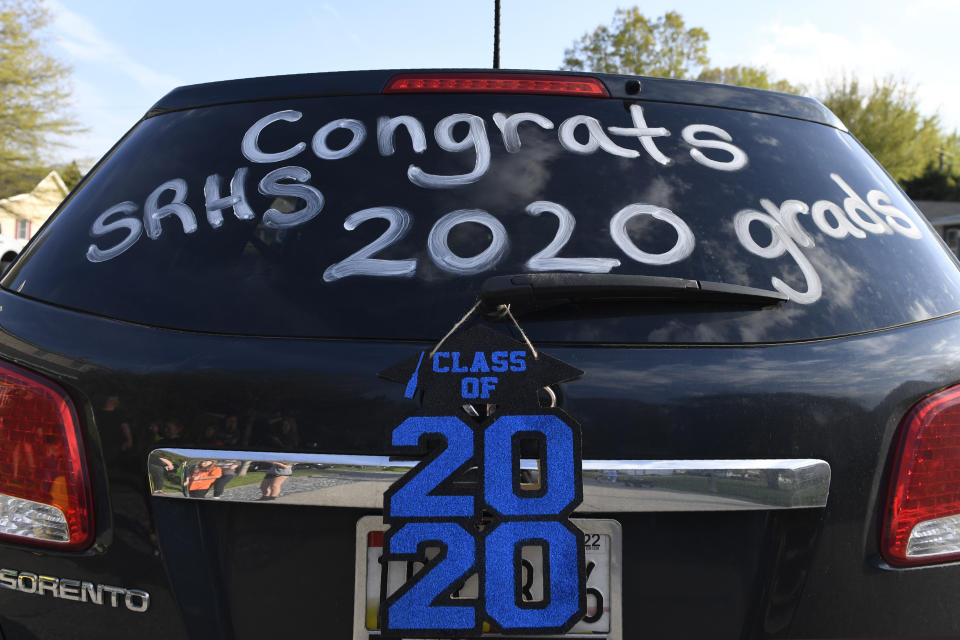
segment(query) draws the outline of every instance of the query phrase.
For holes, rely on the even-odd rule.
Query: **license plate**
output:
[[[589,637],[598,639],[621,640],[621,531],[619,523],[613,520],[591,519],[572,519],[571,522],[584,532],[587,598],[587,613],[564,637]],[[383,535],[387,528],[380,517],[367,516],[357,522],[355,590],[354,640],[367,640],[372,636],[379,636],[378,621],[383,565],[380,560],[382,555]],[[531,546],[522,548],[520,561],[521,597],[528,601],[541,601],[544,594],[544,573],[542,547]],[[394,593],[423,567],[420,562],[390,561],[387,567],[387,595]],[[472,575],[452,597],[468,600],[477,598],[479,577]],[[439,549],[427,549],[427,555],[430,559]],[[498,634],[484,633],[492,638]]]

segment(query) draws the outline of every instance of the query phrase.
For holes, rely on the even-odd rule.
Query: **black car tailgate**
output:
[[[281,627],[346,638],[352,633],[354,542],[357,519],[378,509],[275,503],[151,497],[148,487],[147,453],[157,448],[220,449],[304,454],[382,455],[388,431],[417,408],[398,386],[376,376],[377,372],[423,347],[419,344],[216,336],[147,328],[58,309],[4,293],[2,344],[18,363],[60,383],[81,408],[98,489],[95,499],[109,516],[98,519],[98,544],[84,555],[40,554],[5,544],[0,550],[0,567],[149,590],[152,608],[144,614],[47,597],[42,607],[65,615],[31,616],[41,596],[0,590],[9,605],[1,618],[8,638],[18,638],[18,628],[42,635],[113,619],[142,624],[145,638],[186,627],[192,637],[259,637]],[[868,335],[795,344],[733,347],[608,347],[540,346],[586,372],[583,378],[560,388],[561,406],[582,423],[585,460],[821,459],[833,469],[826,508],[588,513],[619,520],[623,527],[623,613],[625,637],[646,634],[737,637],[880,634],[898,630],[897,610],[927,611],[947,629],[958,621],[942,614],[943,601],[920,592],[942,585],[942,570],[896,571],[880,567],[876,534],[887,447],[905,410],[923,396],[956,380],[960,371],[956,319],[945,319]],[[249,438],[238,446],[203,442],[203,420],[228,412],[253,420]],[[137,446],[110,453],[104,426],[113,423],[95,400],[116,394]],[[282,446],[269,440],[268,420],[278,414],[297,417],[298,442]],[[157,418],[190,426],[176,442],[157,440],[146,428]],[[899,595],[884,615],[875,616],[867,604],[896,590]],[[127,635],[131,626],[98,628],[99,637]]]

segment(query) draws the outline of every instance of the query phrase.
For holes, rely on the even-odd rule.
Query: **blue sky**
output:
[[[493,0],[343,1],[166,0],[162,3],[106,0],[46,0],[53,13],[50,51],[73,65],[73,112],[89,132],[74,138],[62,158],[96,160],[163,94],[178,85],[233,78],[292,73],[375,68],[488,67],[492,58]],[[642,3],[643,11],[652,18],[672,9],[681,12],[689,26],[703,26],[710,34],[709,52],[713,66],[749,64],[766,66],[774,75],[815,88],[825,79],[852,72],[864,79],[893,75],[914,85],[925,113],[939,113],[946,129],[960,129],[960,73],[956,45],[960,0],[939,0],[848,2],[842,0],[797,2],[759,1],[689,1],[682,3],[649,0]],[[564,49],[585,32],[610,21],[616,8],[631,3],[606,0],[502,0],[501,65],[505,68],[555,69],[561,63]]]

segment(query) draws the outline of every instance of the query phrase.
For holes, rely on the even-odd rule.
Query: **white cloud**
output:
[[[770,24],[762,28],[764,44],[760,45],[751,56],[751,64],[767,67],[778,76],[810,85],[815,84],[825,78],[835,77],[844,73],[854,73],[865,79],[902,73],[905,57],[895,44],[882,34],[868,27],[860,27],[856,33],[835,33],[825,31],[810,22],[797,25]]]
[[[847,74],[855,75],[865,84],[891,76],[915,87],[921,110],[925,114],[939,113],[946,129],[960,128],[960,82],[950,62],[939,60],[923,49],[908,45],[892,31],[884,31],[874,25],[863,25],[843,31],[828,31],[812,23],[790,24],[775,22],[761,28],[760,44],[749,52],[750,64],[767,67],[774,76],[805,84],[815,94],[824,88],[824,81]],[[927,0],[928,4],[960,11],[960,3],[955,0]]]
[[[94,24],[84,17],[53,0],[49,2],[54,18],[52,30],[56,38],[56,42],[76,60],[101,64],[111,68],[127,76],[153,95],[160,95],[183,83],[175,76],[157,71],[139,62],[117,45],[106,38]]]
[[[62,137],[57,140],[62,146],[54,152],[55,159],[63,163],[77,158],[85,161],[98,159],[143,115],[144,107],[136,105],[122,105],[110,100],[96,84],[75,78],[73,84],[72,102],[74,106],[73,111],[82,115],[82,126],[89,127],[87,131]]]
[[[931,114],[935,112],[940,115],[941,122],[949,130],[960,129],[960,83],[953,83],[941,82],[939,83],[928,83],[921,85],[917,88],[917,96],[924,108],[926,113]]]
[[[158,71],[138,61],[118,44],[112,41],[89,19],[65,7],[56,0],[48,0],[53,18],[50,30],[56,44],[67,53],[67,59],[74,64],[72,104],[84,127],[89,127],[88,131],[62,138],[63,146],[56,154],[61,160],[99,158],[139,119],[156,99],[185,82],[174,75]],[[107,84],[101,80],[104,73],[111,77]],[[125,87],[118,92],[114,87]]]
[[[904,5],[905,12],[908,16],[921,19],[929,19],[930,13],[960,13],[960,3],[956,0],[914,0],[914,2]]]
[[[338,24],[338,29],[348,37],[355,43],[359,45],[363,45],[363,40],[358,36],[356,32],[349,28],[347,22],[339,10],[330,4],[325,2],[321,5],[322,9],[335,19]],[[315,21],[321,29],[327,28],[327,24],[323,19],[315,18]]]
[[[323,3],[322,8],[332,15],[337,19],[341,19],[341,15],[339,11],[334,7],[328,3]]]

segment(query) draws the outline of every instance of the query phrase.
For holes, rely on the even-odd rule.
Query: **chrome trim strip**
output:
[[[583,460],[584,499],[577,513],[729,511],[811,508],[826,506],[831,474],[829,463],[815,459],[747,459],[735,460]],[[382,509],[383,492],[417,462],[395,460],[382,456],[178,449],[156,449],[148,455],[150,487],[156,497],[190,499],[217,499],[230,502],[270,502],[313,506]],[[536,460],[521,460],[521,466],[535,483],[537,472]],[[205,460],[221,471],[195,472]],[[192,471],[195,479],[184,478]],[[279,496],[268,495],[276,490]]]

